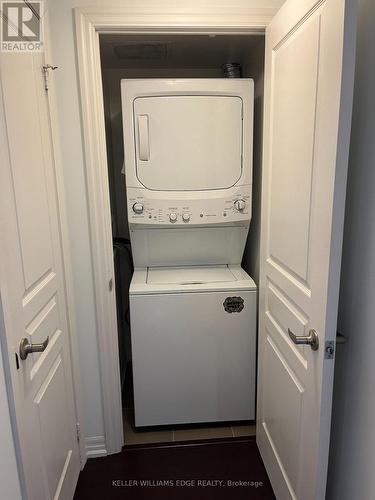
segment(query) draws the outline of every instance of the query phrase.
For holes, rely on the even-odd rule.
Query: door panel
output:
[[[264,129],[260,292],[257,441],[277,499],[324,499],[329,445],[330,418],[334,361],[324,357],[325,340],[335,341],[338,293],[348,149],[350,133],[350,115],[353,83],[355,43],[355,2],[342,0],[287,0],[270,24],[266,34],[265,108]],[[314,351],[309,345],[294,345],[288,330],[299,336],[307,336],[313,328],[319,335],[319,349]]]
[[[6,119],[9,136],[10,153],[13,160],[13,169],[12,169],[17,216],[17,222],[19,230],[25,287],[25,297],[27,301],[27,293],[33,295],[34,288],[43,277],[51,270],[53,261],[51,235],[48,212],[48,201],[45,175],[39,112],[37,95],[35,93],[35,88],[31,87],[27,93],[24,89],[24,81],[11,79],[12,91],[6,94],[5,106],[7,111]],[[33,62],[30,57],[25,64],[25,71],[29,77],[33,70]],[[12,113],[17,109],[22,109],[25,119],[20,119],[19,113]],[[10,83],[4,74],[4,87],[5,93]],[[22,148],[16,139],[22,137]],[[30,127],[31,116],[35,126]]]
[[[305,23],[291,36],[275,48],[273,54],[272,89],[273,110],[271,120],[272,148],[270,192],[269,241],[269,256],[305,284],[308,282],[308,268],[310,213],[312,189],[315,116],[317,86],[320,16],[314,16],[310,21]],[[298,186],[292,197],[290,190],[291,186]]]
[[[40,425],[43,430],[42,435],[42,443],[43,455],[45,459],[48,485],[49,491],[54,495],[57,489],[60,478],[65,465],[69,468],[69,463],[71,459],[72,451],[66,441],[67,436],[69,436],[69,423],[65,409],[69,403],[66,385],[66,375],[64,372],[64,361],[59,353],[53,363],[34,399],[34,402],[38,409]],[[58,431],[56,428],[56,422],[58,422]],[[56,399],[56,394],[60,395]]]
[[[289,338],[285,333],[289,327],[297,335],[303,335],[306,330],[308,319],[304,313],[275,285],[269,280],[266,294],[267,300],[267,308],[265,321],[268,326],[268,330],[277,332],[274,339],[277,344],[287,345],[291,352],[288,350],[286,355],[301,365],[301,368],[306,369],[306,358],[304,352],[305,347],[291,344]]]
[[[267,368],[265,379],[264,394],[265,401],[264,408],[264,420],[267,424],[265,428],[269,440],[272,444],[285,470],[290,471],[289,478],[293,489],[296,490],[298,469],[301,414],[304,389],[300,379],[292,370],[290,362],[286,359],[273,341],[270,332],[268,332],[265,350],[265,361]],[[279,398],[281,393],[283,397]]]
[[[79,471],[79,461],[65,295],[57,194],[49,117],[48,101],[42,76],[43,54],[1,54],[2,91],[9,151],[9,167],[2,172],[2,185],[8,190],[3,202],[2,233],[4,237],[4,247],[2,257],[2,295],[16,406],[17,427],[19,436],[28,497],[33,500],[72,498]],[[32,343],[42,343],[48,336],[49,342],[45,352],[31,354],[22,362],[19,358],[20,370],[15,369],[14,357],[20,341],[24,336]]]

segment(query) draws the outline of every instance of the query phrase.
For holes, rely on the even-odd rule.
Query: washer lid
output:
[[[178,284],[183,285],[231,282],[238,281],[235,276],[227,266],[217,266],[205,267],[196,266],[192,267],[176,267],[154,268],[149,268],[147,275],[147,283],[151,285],[157,285]]]

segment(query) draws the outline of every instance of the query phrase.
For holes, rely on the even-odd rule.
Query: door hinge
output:
[[[79,444],[81,437],[80,424],[78,421],[76,424],[76,433],[77,441]]]
[[[44,81],[44,86],[46,93],[48,90],[48,82],[49,70],[55,70],[59,67],[55,66],[53,66],[49,64],[42,66],[42,70]]]
[[[335,354],[335,341],[326,341],[325,344],[325,359],[333,359]]]

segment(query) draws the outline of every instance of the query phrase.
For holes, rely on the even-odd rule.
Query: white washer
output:
[[[255,418],[256,298],[256,284],[240,267],[251,219],[253,103],[253,81],[249,79],[183,79],[179,80],[121,80],[125,158],[125,168],[129,224],[135,270],[130,289],[130,313],[136,426],[143,426],[221,421],[251,420]]]
[[[135,414],[136,426],[144,426],[206,422],[253,420],[255,416],[256,290],[255,282],[239,267],[222,266],[218,267],[186,268],[160,268],[135,271],[130,290]]]

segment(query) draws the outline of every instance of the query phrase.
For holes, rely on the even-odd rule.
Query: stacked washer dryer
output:
[[[135,269],[130,288],[130,308],[135,414],[135,424],[139,426],[246,420],[255,419],[256,299],[256,284],[240,266],[251,220],[253,108],[253,81],[249,79],[184,79],[170,80],[148,79],[144,80],[121,80],[128,218]]]

